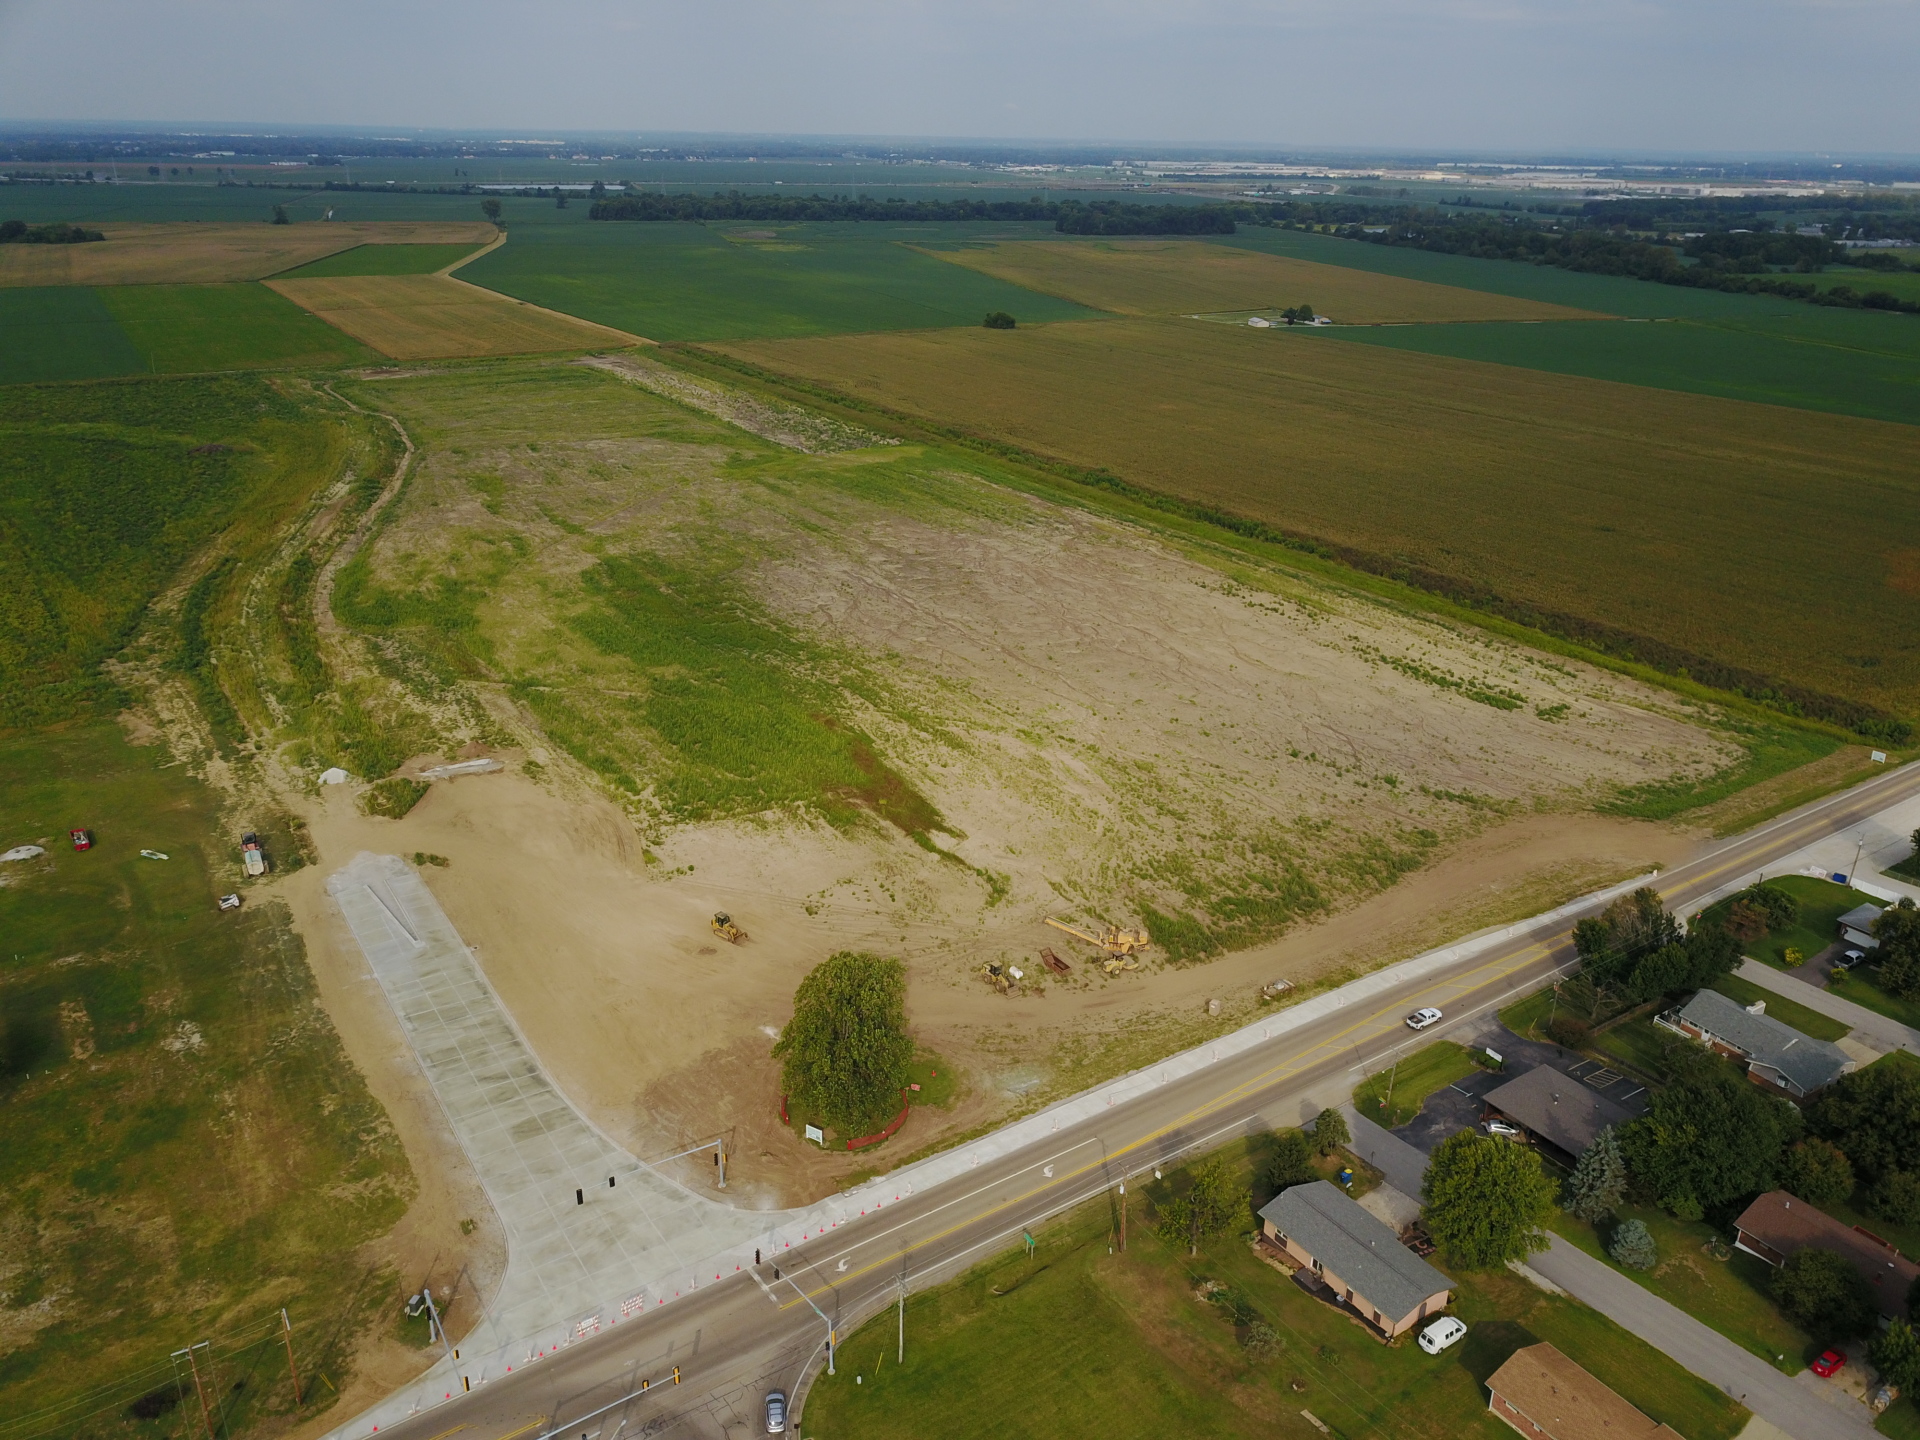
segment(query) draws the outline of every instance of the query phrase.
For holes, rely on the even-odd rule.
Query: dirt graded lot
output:
[[[416,472],[361,559],[342,571],[335,609],[412,689],[441,754],[498,753],[506,772],[438,782],[402,820],[362,815],[351,787],[320,789],[304,803],[325,875],[363,848],[429,858],[422,872],[557,1081],[595,1120],[644,1157],[730,1129],[740,1161],[733,1193],[746,1204],[796,1203],[829,1189],[858,1163],[889,1165],[939,1139],[1076,1089],[1245,1019],[1267,979],[1310,981],[1364,970],[1680,857],[1693,843],[1680,831],[1593,814],[1621,786],[1721,770],[1740,753],[1706,717],[1663,693],[1282,573],[1242,567],[1137,528],[1021,495],[974,460],[908,445],[800,455],[603,372],[520,361],[363,383],[354,393],[400,418],[421,448]],[[916,1115],[893,1143],[859,1160],[805,1149],[778,1125],[778,1072],[768,1053],[801,975],[840,948],[903,956],[916,1037],[964,1078],[953,1109]],[[809,801],[753,802],[813,773],[728,748],[737,732],[815,744],[823,727],[886,783],[853,806],[828,784]],[[1142,973],[1101,977],[1088,947],[1045,926],[1047,916],[1148,926],[1157,942]],[[318,971],[364,987],[364,964],[328,917],[317,879],[294,901]],[[996,995],[978,976],[995,959],[1027,970],[1022,995]],[[732,948],[707,929],[713,911],[728,910],[752,937]],[[1068,956],[1073,974],[1041,980],[1041,945]],[[787,730],[770,729],[795,693],[808,705]]]

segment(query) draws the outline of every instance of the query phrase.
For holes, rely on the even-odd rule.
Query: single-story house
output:
[[[1625,1124],[1635,1117],[1627,1109],[1550,1066],[1537,1066],[1493,1089],[1483,1097],[1485,1105],[1526,1132],[1531,1138],[1548,1143],[1575,1160],[1588,1147],[1603,1128]]]
[[[1736,1247],[1778,1267],[1801,1249],[1815,1248],[1835,1252],[1852,1261],[1868,1281],[1882,1315],[1907,1319],[1909,1291],[1920,1269],[1881,1238],[1857,1226],[1850,1226],[1787,1192],[1776,1190],[1758,1196],[1736,1221]]]
[[[1864,903],[1839,917],[1838,924],[1841,937],[1845,943],[1864,949],[1876,947],[1878,942],[1871,931],[1882,913],[1882,907],[1869,903]]]
[[[1397,1336],[1444,1309],[1450,1300],[1451,1280],[1401,1243],[1396,1233],[1329,1181],[1289,1187],[1259,1211],[1263,1235],[1386,1338]]]
[[[1488,1380],[1490,1411],[1524,1436],[1558,1440],[1683,1440],[1676,1431],[1652,1420],[1549,1343],[1543,1342],[1515,1351]]]
[[[1854,1068],[1854,1061],[1836,1045],[1815,1039],[1766,1015],[1764,1000],[1746,1007],[1714,990],[1701,990],[1681,1008],[1657,1017],[1656,1023],[1694,1038],[1717,1052],[1746,1061],[1749,1077],[1798,1098],[1808,1096]]]

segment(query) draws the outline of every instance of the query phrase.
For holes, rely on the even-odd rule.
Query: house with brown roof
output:
[[[1329,1181],[1291,1186],[1258,1212],[1264,1241],[1280,1249],[1297,1269],[1295,1278],[1369,1324],[1382,1338],[1391,1339],[1444,1309],[1450,1300],[1451,1280],[1404,1245],[1396,1233]]]
[[[1757,1197],[1736,1221],[1736,1247],[1778,1267],[1795,1253],[1810,1248],[1832,1251],[1848,1258],[1868,1281],[1882,1315],[1908,1319],[1908,1294],[1920,1267],[1902,1255],[1886,1241],[1857,1226],[1850,1226],[1787,1192],[1776,1190]]]
[[[1648,1417],[1549,1343],[1543,1342],[1515,1351],[1488,1380],[1490,1411],[1530,1440],[1683,1440],[1675,1430]]]

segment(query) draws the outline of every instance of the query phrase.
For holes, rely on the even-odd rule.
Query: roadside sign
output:
[[[1873,763],[1879,763],[1884,764],[1887,760],[1887,752],[1876,750],[1871,752],[1870,758]]]
[[[824,1145],[824,1133],[823,1129],[807,1122],[804,1126],[804,1137],[807,1141],[816,1142]]]

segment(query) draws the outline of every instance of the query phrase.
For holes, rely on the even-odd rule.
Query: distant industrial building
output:
[[[1764,1000],[1746,1007],[1714,990],[1702,990],[1678,1010],[1659,1016],[1656,1023],[1697,1040],[1718,1053],[1745,1061],[1749,1077],[1798,1098],[1814,1093],[1853,1068],[1854,1061],[1836,1045],[1813,1038],[1764,1014]]]

